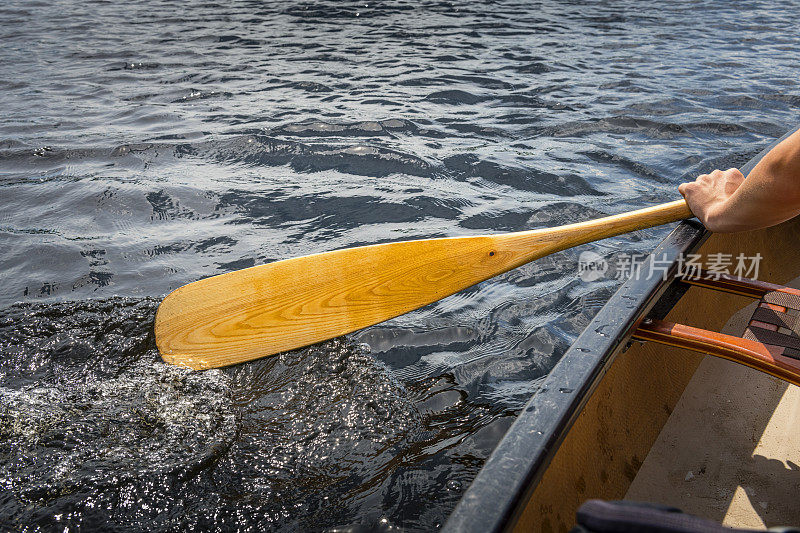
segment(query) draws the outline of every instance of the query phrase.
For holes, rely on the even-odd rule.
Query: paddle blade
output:
[[[181,287],[167,296],[158,309],[155,326],[156,342],[165,361],[195,369],[204,369],[231,365],[326,340],[384,321],[438,300],[494,276],[553,252],[622,233],[688,218],[692,215],[684,200],[679,200],[636,211],[560,227],[496,235],[407,241],[346,249],[286,260],[216,276]]]
[[[157,345],[165,361],[195,369],[205,369],[230,365],[297,348],[339,336],[384,321],[438,300],[521,264],[521,258],[532,259],[536,247],[520,250],[501,246],[502,235],[397,242],[347,249],[290,259],[220,275],[186,285],[168,295],[158,309],[155,326]]]

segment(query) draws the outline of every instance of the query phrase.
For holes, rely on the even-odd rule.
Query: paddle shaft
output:
[[[323,341],[384,321],[436,301],[468,287],[546,255],[592,241],[692,217],[686,201],[680,200],[636,211],[558,227],[494,235],[405,241],[345,249],[290,259],[219,275],[186,285],[168,295],[157,311],[155,329],[157,345],[165,361],[197,369],[213,368],[242,362]]]
[[[518,240],[522,243],[530,242],[532,246],[533,257],[523,261],[520,265],[528,262],[539,257],[587,243],[647,228],[683,220],[694,216],[683,199],[642,209],[592,220],[551,228],[498,235],[499,239],[511,243]],[[547,253],[540,255],[541,248],[537,248],[538,244],[545,240],[550,240],[554,246],[547,248]]]

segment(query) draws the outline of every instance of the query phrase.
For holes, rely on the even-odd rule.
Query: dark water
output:
[[[194,373],[161,364],[151,333],[158,298],[181,284],[222,272],[303,254],[380,241],[518,230],[553,225],[672,200],[683,177],[740,164],[799,121],[800,4],[762,2],[599,2],[247,2],[46,2],[7,0],[0,7],[0,499],[1,528],[33,531],[316,530],[429,530],[442,523],[528,396],[617,285],[616,279],[585,283],[575,275],[578,249],[554,255],[410,314],[336,341],[229,369]],[[608,258],[649,250],[666,232],[662,227],[585,246]]]

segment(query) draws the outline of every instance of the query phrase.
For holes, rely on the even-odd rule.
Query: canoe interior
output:
[[[590,397],[535,486],[528,488],[529,494],[515,512],[508,527],[517,531],[567,532],[574,524],[575,511],[588,498],[622,499],[674,407],[703,357],[697,353],[659,344],[635,342],[626,350],[621,350]],[[787,283],[797,277],[800,266],[800,221],[795,220],[773,228],[745,234],[713,234],[698,250],[705,257],[712,253],[743,253],[747,256],[762,255],[759,278],[777,283]],[[667,320],[696,326],[715,331],[721,330],[732,315],[754,301],[748,298],[692,286],[667,315]],[[771,413],[776,405],[763,405],[764,413]]]

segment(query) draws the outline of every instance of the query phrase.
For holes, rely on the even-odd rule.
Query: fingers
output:
[[[742,173],[736,168],[725,170],[724,177],[720,180],[725,194],[729,196],[734,194],[739,187],[741,186],[745,179]]]
[[[744,175],[736,168],[731,168],[724,171],[717,169],[707,174],[698,175],[694,182],[698,184],[707,184],[713,186],[720,183],[728,183],[730,182],[739,183],[745,179]]]
[[[735,182],[740,183],[744,181],[745,177],[738,169],[734,168],[729,168],[725,173],[728,179]]]
[[[707,203],[726,198],[733,194],[745,179],[744,175],[736,168],[730,168],[724,171],[717,169],[707,174],[701,174],[692,182],[681,183],[678,188],[679,193],[685,198],[693,203]]]

